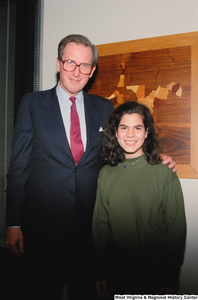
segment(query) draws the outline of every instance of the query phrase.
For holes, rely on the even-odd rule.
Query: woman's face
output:
[[[134,158],[139,156],[143,154],[143,152],[142,147],[147,136],[147,130],[145,130],[145,129],[141,115],[137,113],[133,113],[131,114],[126,114],[121,118],[116,134],[117,139],[120,146],[121,146],[125,153],[125,157],[128,158]]]

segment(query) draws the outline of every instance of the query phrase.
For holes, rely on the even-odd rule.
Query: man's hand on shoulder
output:
[[[6,244],[12,253],[20,257],[21,257],[21,254],[24,253],[24,249],[23,236],[21,229],[17,227],[10,227],[12,228],[7,228],[6,237]]]
[[[160,158],[164,161],[161,163],[166,164],[170,163],[169,164],[169,168],[172,168],[173,170],[173,172],[177,172],[177,166],[175,162],[173,160],[171,156],[168,156],[164,154],[160,154]]]

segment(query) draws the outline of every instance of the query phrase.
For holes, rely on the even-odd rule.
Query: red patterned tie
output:
[[[70,97],[70,99],[72,102],[70,120],[70,144],[71,150],[74,160],[75,164],[77,165],[81,158],[84,152],[84,149],[81,137],[80,126],[78,114],[76,108],[76,104],[75,102],[76,98],[74,97]]]

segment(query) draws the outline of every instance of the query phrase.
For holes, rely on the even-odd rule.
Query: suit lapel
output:
[[[51,128],[52,131],[57,138],[58,139],[58,143],[62,144],[65,149],[65,152],[69,154],[70,158],[73,160],[66,134],[64,126],[60,109],[57,96],[56,93],[56,88],[51,89],[44,99],[42,104],[44,107],[46,120]]]
[[[86,93],[84,93],[84,98],[85,116],[86,121],[87,139],[87,143],[86,150],[82,158],[81,157],[80,163],[84,161],[84,159],[88,156],[93,144],[94,144],[95,140],[97,137],[99,129],[99,125],[100,115],[98,111],[96,110],[93,102],[91,98],[90,100],[90,95]]]

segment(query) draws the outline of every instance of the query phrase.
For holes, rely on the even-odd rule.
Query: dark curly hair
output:
[[[119,106],[112,112],[106,125],[102,141],[101,155],[102,161],[104,165],[108,164],[114,166],[121,162],[125,161],[125,153],[119,144],[116,137],[116,132],[118,129],[119,124],[123,115],[137,113],[141,115],[145,129],[148,130],[147,138],[145,140],[142,148],[145,155],[149,164],[157,164],[161,161],[160,157],[160,153],[162,153],[162,144],[158,138],[156,132],[154,128],[154,120],[151,114],[149,109],[144,105],[138,103],[134,101],[129,101]]]

